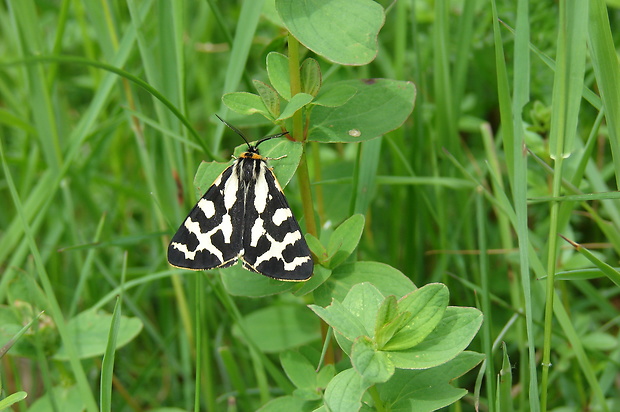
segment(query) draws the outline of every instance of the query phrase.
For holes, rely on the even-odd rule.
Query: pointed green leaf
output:
[[[312,310],[336,331],[347,339],[352,342],[359,336],[367,334],[367,331],[361,321],[337,300],[333,300],[331,305],[325,308],[317,305],[307,305]]]
[[[408,323],[399,330],[395,334],[385,345],[382,350],[399,350],[411,348],[421,342],[432,332],[442,319],[449,301],[449,292],[446,286],[442,284],[437,283],[435,284],[428,284],[404,297],[399,301],[398,308],[400,312],[409,312]]]
[[[269,80],[271,84],[282,98],[288,101],[291,99],[291,93],[289,72],[288,63],[288,57],[282,54],[274,52],[270,52],[267,56],[267,63],[266,63]]]
[[[392,295],[387,296],[381,305],[377,314],[375,324],[375,332],[381,328],[386,324],[392,321],[398,314],[398,303],[396,297]]]
[[[581,245],[574,242],[564,237],[563,238],[567,241],[581,254],[587,258],[591,262],[595,265],[613,282],[618,286],[620,286],[620,273],[616,269],[604,262],[600,260],[597,256]]]
[[[19,391],[19,392],[14,393],[1,400],[0,401],[0,410],[6,410],[12,405],[23,400],[27,397],[27,392],[23,391]]]
[[[298,388],[306,388],[316,389],[317,383],[315,368],[306,357],[296,351],[287,351],[280,354],[280,361],[284,370],[284,371],[293,384]]]
[[[496,410],[504,412],[511,412],[514,410],[512,392],[512,365],[509,360],[506,343],[502,341],[502,351],[503,355],[502,360],[502,367],[499,372],[497,378]]]
[[[447,307],[443,319],[426,339],[416,346],[408,350],[388,351],[390,357],[397,368],[414,369],[425,369],[440,365],[454,358],[467,347],[478,331],[482,322],[482,314],[478,309],[462,307]]]
[[[312,101],[313,97],[312,95],[304,93],[299,93],[292,97],[276,121],[280,121],[292,117],[296,111],[300,109]]]
[[[265,83],[258,80],[253,80],[254,85],[265,106],[268,110],[273,118],[278,117],[280,113],[280,98],[277,92],[270,86]]]
[[[389,321],[377,328],[375,334],[375,341],[379,349],[384,349],[386,344],[394,335],[397,332],[405,325],[410,322],[412,316],[410,312],[405,311],[405,312],[400,313],[395,317]]]
[[[335,365],[329,364],[320,369],[317,375],[317,384],[319,388],[325,388],[331,380],[335,375]]]
[[[225,94],[222,98],[223,103],[229,108],[234,111],[241,114],[248,115],[259,113],[271,121],[274,121],[274,116],[271,115],[260,96],[246,92],[234,92]]]
[[[348,258],[358,245],[365,223],[365,217],[361,214],[357,214],[350,217],[337,228],[330,237],[327,249],[327,253],[330,258],[326,265],[333,269],[342,263]]]
[[[316,97],[321,87],[322,82],[320,66],[316,60],[311,58],[306,58],[302,64],[300,69],[301,83],[301,92],[309,94]]]
[[[318,258],[321,264],[327,260],[328,256],[327,249],[323,245],[320,240],[313,235],[308,232],[305,236],[308,245],[313,254]]]
[[[375,325],[375,343],[378,349],[382,349],[385,344],[390,340],[395,333],[399,330],[410,320],[411,316],[410,312],[399,312],[398,303],[395,296],[389,295],[383,302],[377,314]]]

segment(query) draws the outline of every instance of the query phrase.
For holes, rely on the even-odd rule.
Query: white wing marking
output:
[[[286,208],[278,208],[272,217],[272,220],[275,225],[279,226],[285,221],[289,218],[292,217],[292,213],[290,209]]]

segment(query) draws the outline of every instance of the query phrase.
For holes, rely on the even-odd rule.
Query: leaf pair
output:
[[[351,356],[353,366],[363,378],[371,382],[384,382],[394,373],[394,368],[419,369],[434,367],[452,359],[465,349],[480,327],[483,315],[475,308],[448,307],[448,291],[444,284],[429,284],[406,295],[398,300],[393,296],[384,296],[379,290],[369,283],[361,283],[352,288],[342,303],[334,299],[326,309],[315,304],[309,307],[336,331],[336,339],[343,350]]]
[[[289,60],[287,56],[272,51],[267,57],[267,72],[271,85],[258,80],[253,81],[258,94],[243,92],[236,92],[225,94],[222,99],[225,105],[237,113],[248,115],[259,113],[273,123],[279,123],[293,116],[295,112],[306,106],[312,107],[316,105],[332,107],[341,106],[355,94],[356,90],[352,87],[344,85],[329,89],[327,93],[319,94],[322,83],[322,78],[319,63],[311,58],[307,58],[300,66],[301,92],[291,96],[291,89],[289,71]],[[286,102],[285,107],[281,107],[281,100]]]

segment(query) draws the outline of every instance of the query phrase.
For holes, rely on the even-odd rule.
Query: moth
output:
[[[265,137],[252,146],[239,129],[216,117],[241,137],[249,148],[220,174],[194,207],[171,240],[168,249],[168,261],[172,266],[194,270],[204,270],[229,267],[240,260],[245,269],[276,279],[286,281],[301,281],[309,279],[313,272],[313,263],[309,248],[279,184],[266,160],[279,160],[260,156],[258,146],[265,141],[285,135],[287,132]]]

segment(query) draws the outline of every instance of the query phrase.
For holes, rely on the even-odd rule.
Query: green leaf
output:
[[[583,346],[590,351],[594,351],[605,352],[615,350],[618,346],[618,342],[617,337],[610,334],[598,331],[586,334],[582,339]]]
[[[391,405],[390,411],[405,411],[414,410],[418,412],[431,412],[451,404],[467,394],[467,390],[453,387],[450,382],[466,373],[480,363],[484,355],[471,352],[463,352],[456,358],[438,367],[422,370],[416,370],[396,369],[394,375],[387,383],[377,384],[377,389],[383,403]]]
[[[318,406],[318,402],[307,401],[295,396],[284,396],[273,399],[258,409],[258,412],[274,412],[289,411],[310,412],[315,411]]]
[[[397,368],[412,369],[425,369],[440,365],[454,358],[467,347],[478,331],[482,322],[482,314],[478,309],[462,307],[447,307],[443,319],[426,339],[416,346],[410,349],[395,351],[387,351]]]
[[[296,283],[290,282],[284,282],[251,272],[245,269],[239,263],[222,271],[221,279],[225,289],[230,294],[236,296],[255,297],[263,297],[286,292],[294,289]]]
[[[309,94],[316,97],[321,87],[322,81],[320,65],[316,60],[311,58],[305,59],[300,68],[301,86],[301,92]]]
[[[100,392],[101,393],[100,402],[100,411],[111,411],[111,399],[115,357],[117,344],[118,332],[120,325],[120,321],[122,317],[122,297],[117,295],[115,305],[111,320],[111,325],[108,334],[108,339],[105,351],[101,365]]]
[[[326,308],[316,305],[307,305],[312,310],[337,332],[352,342],[358,337],[368,333],[362,322],[341,303],[334,299],[331,304]]]
[[[391,296],[386,297],[377,315],[375,325],[375,342],[378,349],[383,349],[385,345],[394,335],[398,331],[410,321],[412,317],[411,313],[406,311],[399,313],[399,307],[395,296],[391,295]]]
[[[36,129],[29,123],[23,120],[19,117],[8,111],[4,109],[0,109],[0,124],[4,124],[8,126],[13,128],[20,129],[29,134],[34,135],[37,133]]]
[[[320,388],[324,388],[328,385],[331,380],[335,375],[335,365],[331,364],[328,364],[321,368],[317,375],[317,386]]]
[[[353,87],[357,92],[344,104],[336,108],[319,106],[314,107],[308,137],[310,141],[327,142],[357,142],[369,140],[396,129],[402,125],[412,112],[414,106],[416,91],[414,84],[409,82],[385,79],[367,79],[363,80],[347,80],[323,86],[323,90],[327,93],[331,88],[344,86]]]
[[[355,317],[361,321],[364,326],[365,330],[364,336],[374,337],[374,327],[378,312],[381,305],[385,298],[377,288],[370,283],[366,282],[362,282],[353,286],[345,298],[343,304]]]
[[[112,320],[112,315],[105,313],[98,313],[92,310],[87,310],[70,319],[67,324],[69,336],[73,339],[74,344],[77,349],[79,358],[84,359],[102,355],[105,351]],[[121,316],[116,341],[116,348],[120,348],[128,343],[136,337],[142,329],[142,323],[140,319]],[[68,360],[68,355],[63,344],[53,357],[55,360]]]
[[[24,391],[19,391],[8,396],[1,400],[0,401],[0,410],[6,410],[12,405],[23,400],[27,397],[27,393]]]
[[[611,266],[599,259],[597,256],[581,245],[574,242],[564,237],[563,238],[569,243],[581,254],[600,269],[608,278],[618,286],[620,286],[620,272]]]
[[[385,264],[371,261],[367,262],[361,262],[347,263],[339,266],[332,271],[332,274],[328,280],[315,290],[314,294],[315,302],[320,305],[324,306],[329,304],[332,298],[343,301],[349,291],[355,285],[362,282],[368,282],[372,284],[385,296],[393,295],[399,298],[408,293],[416,289],[412,281],[395,268]]]
[[[308,232],[305,236],[306,241],[312,253],[318,258],[320,263],[322,264],[327,261],[328,257],[327,249],[323,245],[320,240],[313,235]]]
[[[330,382],[325,390],[324,399],[331,411],[348,412],[358,411],[361,406],[361,400],[363,395],[371,384],[370,382],[366,382],[354,369],[346,369],[334,377]]]
[[[317,375],[315,371],[315,368],[308,359],[298,352],[294,351],[287,351],[280,354],[280,361],[284,370],[284,371],[293,384],[298,388],[308,388],[316,390],[317,386]]]
[[[293,390],[293,395],[298,398],[306,401],[310,401],[322,399],[322,391],[320,394],[315,387],[315,389],[305,388],[298,388]]]
[[[286,106],[279,117],[278,117],[277,121],[280,121],[292,117],[296,111],[300,109],[312,101],[313,97],[312,95],[304,93],[298,93],[290,99],[289,103]]]
[[[204,195],[209,188],[223,171],[232,164],[233,160],[226,163],[217,162],[213,161],[209,162],[204,161],[200,163],[196,172],[193,183],[194,183],[195,195],[194,199],[198,199]],[[247,146],[243,146],[247,149]]]
[[[351,99],[357,92],[356,88],[348,85],[342,84],[336,84],[338,85],[328,88],[325,92],[322,90],[312,103],[313,105],[317,105],[329,107],[336,107],[344,105],[347,101]]]
[[[366,381],[374,383],[385,382],[394,374],[395,369],[394,365],[386,353],[376,350],[373,346],[373,341],[365,335],[355,340],[353,344],[351,352],[351,361],[354,368],[363,378]]]
[[[328,256],[330,257],[327,263],[327,267],[334,269],[348,258],[358,245],[365,223],[365,217],[361,214],[357,214],[352,216],[344,222],[334,231],[329,240],[327,251]]]
[[[275,119],[265,105],[260,96],[252,93],[244,92],[233,92],[225,94],[222,98],[223,103],[229,108],[234,111],[241,114],[248,115],[259,113],[271,121],[274,121]]]
[[[382,349],[385,350],[399,350],[411,348],[421,342],[432,332],[442,319],[449,302],[449,292],[446,286],[442,284],[437,283],[426,285],[409,294],[401,299],[398,304],[398,310],[401,312],[410,312],[409,322],[401,328],[395,334],[386,344]]]
[[[366,282],[362,282],[353,286],[343,301],[343,306],[360,322],[364,329],[364,335],[374,339],[374,327],[378,311],[384,298],[380,291],[371,284]],[[350,354],[352,343],[357,337],[345,339],[342,335],[336,334],[335,337],[340,347],[348,354]]]
[[[286,27],[304,46],[325,58],[333,62],[346,65],[362,65],[370,63],[378,53],[377,36],[385,20],[384,11],[380,4],[370,0],[307,0],[303,1],[291,0],[276,0],[276,9]]]
[[[258,80],[253,80],[254,85],[261,98],[263,103],[270,113],[273,118],[277,117],[280,113],[280,98],[277,92],[270,86],[265,83]]]
[[[320,339],[320,326],[319,321],[305,306],[286,304],[287,305],[272,306],[257,310],[245,316],[242,321],[247,332],[254,343],[258,346],[261,351],[268,353],[275,353],[301,346]],[[236,324],[232,331],[239,337],[238,328]]]
[[[28,412],[47,412],[55,410],[54,406],[62,405],[62,410],[71,411],[85,411],[86,407],[81,395],[79,388],[76,386],[64,387],[66,386],[58,386],[52,388],[39,398],[28,408]],[[53,397],[53,404],[51,398]]]
[[[269,81],[281,97],[287,101],[291,100],[291,93],[289,73],[288,62],[288,57],[282,54],[274,52],[270,52],[267,56],[267,62],[266,64]]]
[[[378,348],[385,349],[385,345],[393,337],[395,333],[408,323],[410,322],[411,317],[411,313],[407,312],[402,312],[389,322],[385,324],[375,332],[375,340]]]
[[[512,412],[514,409],[512,393],[512,365],[509,360],[506,343],[502,341],[502,366],[497,377],[497,387],[496,406],[496,410],[504,412]]]
[[[315,290],[321,285],[328,280],[332,273],[331,269],[328,269],[323,266],[315,264],[313,274],[311,278],[303,283],[299,289],[294,293],[297,296],[303,296]]]
[[[379,330],[382,327],[386,324],[392,321],[398,314],[398,303],[396,297],[392,295],[386,297],[380,307],[376,317],[375,326],[375,331]]]
[[[303,150],[303,144],[300,142],[295,142],[285,138],[267,140],[260,145],[260,152],[262,156],[269,158],[275,158],[282,157],[281,159],[277,159],[268,160],[269,165],[273,170],[281,187],[285,188],[294,175],[300,161]],[[247,150],[246,146],[242,145],[236,149],[235,153],[238,154]]]

